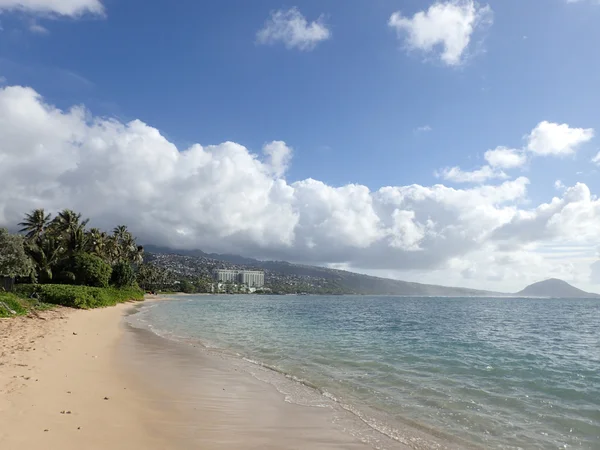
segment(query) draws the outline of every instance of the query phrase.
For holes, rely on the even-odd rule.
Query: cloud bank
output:
[[[583,183],[565,189],[561,197],[539,206],[526,207],[529,180],[524,177],[503,180],[497,185],[482,184],[462,190],[442,185],[383,186],[375,191],[357,183],[334,187],[313,178],[289,183],[284,176],[292,161],[293,149],[283,141],[268,142],[258,153],[233,142],[179,149],[156,129],[138,120],[126,123],[93,116],[81,106],[64,111],[46,103],[34,89],[18,86],[0,87],[0,226],[14,227],[26,212],[42,206],[53,212],[66,207],[81,211],[95,226],[108,227],[125,222],[145,243],[228,252],[320,264],[332,264],[389,275],[409,270],[420,271],[444,270],[461,274],[466,279],[501,280],[505,277],[522,277],[526,266],[534,278],[537,270],[568,272],[561,264],[551,265],[532,249],[537,245],[589,244],[600,240],[600,202]],[[498,167],[515,166],[514,154],[502,150],[487,159]]]

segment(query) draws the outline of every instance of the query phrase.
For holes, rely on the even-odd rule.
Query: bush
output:
[[[110,265],[103,260],[98,256],[85,253],[81,253],[73,257],[73,259],[70,265],[70,270],[75,276],[75,284],[89,286],[104,288],[108,287],[111,276],[112,269]]]
[[[86,309],[110,306],[133,300],[139,301],[144,299],[144,292],[137,288],[125,288],[121,289],[113,288],[103,288],[84,286],[42,284],[44,285],[19,285],[15,286],[15,291],[20,294],[28,297],[35,296],[42,302],[82,309]]]
[[[22,305],[21,299],[15,295],[10,293],[4,293],[0,292],[0,317],[11,317],[14,315],[12,311],[18,315],[22,315],[27,312],[26,308]]]
[[[126,262],[119,262],[113,266],[112,271],[111,280],[111,284],[116,287],[132,287],[135,283],[135,275],[132,267],[130,263]]]

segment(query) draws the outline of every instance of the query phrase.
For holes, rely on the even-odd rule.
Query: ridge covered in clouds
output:
[[[289,183],[285,178],[294,150],[283,141],[268,142],[258,154],[235,142],[179,149],[156,129],[138,120],[127,123],[93,116],[81,106],[64,111],[46,103],[32,88],[12,86],[0,90],[0,226],[15,227],[25,213],[40,206],[52,211],[70,207],[91,218],[94,226],[109,227],[125,222],[145,242],[181,248],[195,248],[320,264],[336,264],[365,271],[448,270],[461,272],[464,278],[501,279],[518,271],[519,265],[536,261],[541,271],[549,267],[532,248],[533,244],[576,242],[588,244],[600,238],[600,203],[583,183],[565,190],[563,197],[535,207],[525,208],[529,179],[522,177],[461,189],[441,185],[386,186],[374,191],[356,184],[334,187],[312,178]],[[513,155],[503,150],[501,167],[515,166]],[[558,272],[573,270],[555,265]]]

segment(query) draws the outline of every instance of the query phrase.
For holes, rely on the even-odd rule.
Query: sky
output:
[[[600,291],[599,114],[599,83],[600,2],[593,0],[439,0],[308,0],[294,3],[266,0],[170,1],[112,0],[0,0],[0,225],[14,229],[25,213],[40,207],[52,213],[68,207],[81,212],[95,226],[107,229],[124,222],[142,243],[320,265],[411,281],[514,292],[533,282],[556,276],[589,291]]]

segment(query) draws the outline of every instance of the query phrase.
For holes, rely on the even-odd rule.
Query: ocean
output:
[[[416,298],[381,296],[231,296],[188,296],[144,306],[128,320],[165,338],[203,347],[227,355],[252,374],[280,390],[288,402],[320,407],[333,404],[353,415],[361,424],[393,441],[408,443],[405,430],[412,428],[450,441],[454,439],[476,447],[506,449],[550,449],[567,448],[600,449],[600,301],[581,299],[465,298]],[[378,448],[387,448],[379,440]]]

